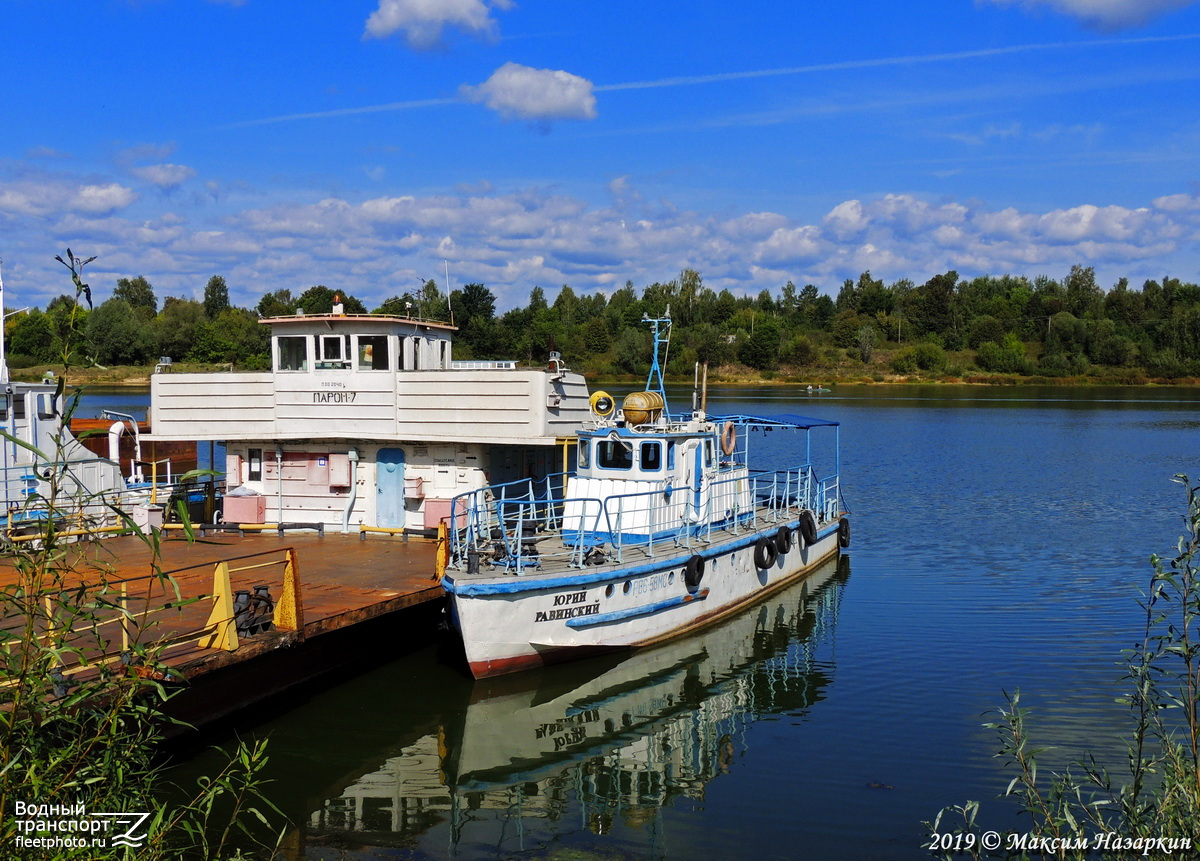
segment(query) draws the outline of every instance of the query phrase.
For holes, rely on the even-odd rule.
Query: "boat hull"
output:
[[[673,548],[660,551],[658,558],[632,565],[587,568],[565,573],[506,575],[449,575],[443,583],[451,601],[452,620],[461,634],[467,662],[475,679],[496,676],[613,650],[649,646],[715,622],[801,578],[839,551],[837,521],[822,526],[813,543],[804,547],[794,522],[736,536],[695,549]],[[792,547],[764,568],[761,543],[775,539],[782,525],[794,536]],[[702,559],[704,572],[697,582],[693,571]]]

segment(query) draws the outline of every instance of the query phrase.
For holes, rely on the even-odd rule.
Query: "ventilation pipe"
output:
[[[342,532],[347,534],[350,530],[349,524],[352,511],[356,503],[357,483],[357,465],[359,461],[359,454],[356,448],[350,448],[348,451],[348,457],[350,465],[350,495],[343,514],[342,525]]]
[[[115,419],[130,430],[134,443],[134,454],[130,472],[130,480],[137,483],[145,482],[145,478],[140,465],[143,460],[138,421],[131,415],[106,409],[102,411],[102,417]],[[119,429],[114,437],[115,424],[109,428],[109,458],[120,465],[119,440],[124,431]]]
[[[125,430],[125,425],[121,422],[117,421],[112,424],[108,431],[108,458],[113,461],[119,464],[121,459],[120,452],[120,439]]]

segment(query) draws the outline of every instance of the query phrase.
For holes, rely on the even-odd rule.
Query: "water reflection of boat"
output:
[[[324,800],[292,842],[293,858],[310,857],[303,845],[398,845],[446,822],[452,845],[507,840],[536,827],[570,829],[578,821],[591,832],[606,832],[617,813],[626,826],[638,828],[655,823],[663,807],[680,797],[702,799],[707,784],[732,768],[745,747],[748,729],[761,715],[801,714],[821,700],[831,680],[829,666],[817,659],[817,649],[831,640],[850,560],[843,556],[818,567],[806,579],[702,633],[654,649],[475,684],[468,704],[455,708],[436,733],[423,736]],[[578,806],[578,818],[561,815]]]

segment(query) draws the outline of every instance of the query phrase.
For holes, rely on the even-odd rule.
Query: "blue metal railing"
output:
[[[820,524],[835,520],[840,512],[839,476],[818,477],[810,464],[787,470],[750,472],[740,469],[724,473],[698,487],[675,487],[655,482],[653,488],[609,496],[564,499],[560,493],[565,473],[556,473],[540,479],[525,479],[479,489],[454,497],[451,508],[450,566],[472,570],[482,561],[515,573],[540,566],[549,554],[544,548],[548,538],[561,538],[566,563],[581,568],[595,549],[606,546],[609,558],[622,562],[627,548],[636,546],[651,558],[660,546],[693,548],[694,544],[711,541],[714,530],[726,530],[734,534],[796,519],[804,509],[812,511]]]

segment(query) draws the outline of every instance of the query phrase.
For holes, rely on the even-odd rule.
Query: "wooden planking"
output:
[[[317,535],[313,533],[290,532],[280,539],[277,532],[240,536],[222,535],[191,544],[178,538],[163,541],[159,570],[172,575],[185,599],[211,593],[213,569],[217,562],[267,552],[280,559],[288,546],[297,550],[304,614],[303,639],[348,628],[376,617],[443,598],[441,586],[433,579],[435,543],[375,535],[361,541],[357,533]],[[145,577],[154,571],[150,550],[136,538],[120,537],[72,545],[78,564],[74,582],[99,580],[102,571],[111,580]],[[203,649],[194,643],[169,647],[164,655],[167,664],[192,679],[225,667],[246,662],[303,638],[291,632],[272,631],[243,639],[234,653]],[[204,600],[162,615],[155,634],[166,638],[202,627],[212,604]],[[275,600],[281,593],[282,565],[232,572],[231,588],[251,590],[256,583],[267,583]],[[0,582],[11,584],[19,577],[10,560],[0,560]],[[148,583],[130,584],[130,595],[146,595]],[[156,583],[148,592],[161,600],[163,591]],[[231,567],[259,563],[257,559],[230,562]]]

